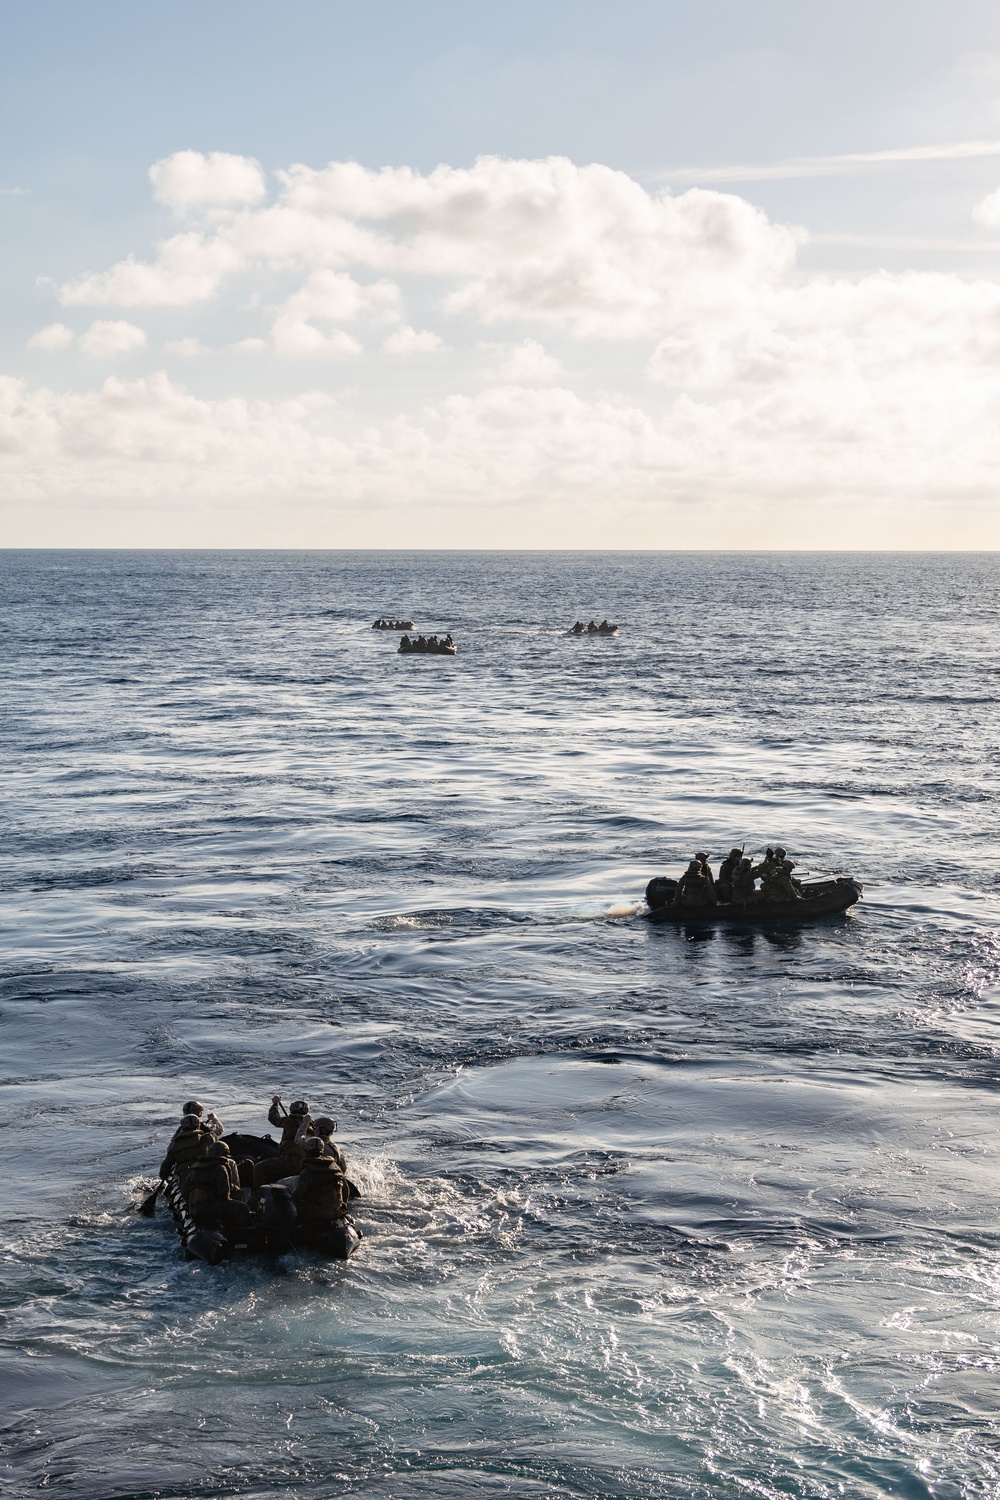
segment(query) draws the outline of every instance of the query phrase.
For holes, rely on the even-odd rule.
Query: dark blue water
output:
[[[87,1499],[358,1496],[996,1497],[1000,1492],[1000,1226],[997,1207],[1000,926],[997,791],[1000,588],[994,556],[77,553],[0,553],[4,810],[2,879],[4,1460],[9,1495],[59,1492]],[[363,1198],[364,1249],[345,1267],[302,1256],[280,1264],[185,1264],[170,1222],[129,1212],[189,1095],[204,1098],[231,1127],[260,1130],[273,1091],[335,1113]],[[656,928],[639,915],[646,878],[745,841],[755,852],[780,839],[807,872],[856,873],[867,889],[858,909],[805,931]],[[457,637],[458,658],[401,658],[370,620],[398,612]],[[567,639],[569,622],[607,615],[622,622],[615,640]]]

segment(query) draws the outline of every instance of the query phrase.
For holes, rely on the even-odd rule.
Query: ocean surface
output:
[[[1000,842],[998,824],[1000,578],[995,555],[0,552],[3,1136],[0,1486],[16,1500],[43,1492],[96,1500],[490,1497],[810,1497],[1000,1497]],[[299,1254],[277,1263],[186,1264],[168,1214],[135,1215],[187,1097],[201,1097],[230,1127],[261,1132],[273,1092],[335,1114],[361,1198],[362,1251],[346,1266]],[[804,929],[665,928],[642,918],[645,881],[743,844],[785,843],[802,872],[857,875],[866,897],[852,912]],[[396,613],[457,639],[457,658],[402,657],[371,620]],[[617,639],[572,639],[566,626],[603,615],[622,624]]]

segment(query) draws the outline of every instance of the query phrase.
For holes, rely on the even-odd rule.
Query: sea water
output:
[[[983,1497],[1000,1495],[1000,1214],[998,1210],[1000,1003],[997,786],[1000,589],[994,556],[45,552],[0,554],[3,774],[3,1472],[9,1496],[61,1493],[85,1500],[334,1497]],[[168,1215],[136,1216],[186,1098],[198,1096],[232,1128],[260,1133],[273,1092],[335,1115],[355,1179],[364,1246],[347,1265],[299,1253],[277,1262],[186,1263]],[[646,880],[743,843],[755,855],[780,840],[805,874],[854,874],[866,893],[852,912],[800,929],[654,926],[641,915]],[[456,637],[457,658],[396,655],[397,636],[369,628],[382,613]],[[568,625],[606,616],[621,625],[615,638],[572,638]]]

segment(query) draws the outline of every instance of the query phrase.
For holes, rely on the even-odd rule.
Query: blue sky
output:
[[[0,93],[0,220],[3,226],[0,488],[8,545],[378,545],[389,531],[400,545],[560,545],[569,522],[582,545],[1000,545],[992,480],[1000,349],[1000,200],[1000,15],[994,5],[922,3],[432,3],[46,3],[6,7]],[[166,245],[182,241],[227,269],[185,291]],[[114,266],[162,264],[174,266],[141,294]],[[338,161],[366,168],[363,210],[346,179],[316,176]],[[567,158],[568,172],[476,168],[482,156],[517,164]],[[487,207],[475,231],[462,220],[465,194]],[[545,199],[530,243],[513,229]],[[313,174],[293,191],[279,175],[298,163]],[[907,160],[836,160],[903,150],[919,153]],[[410,168],[410,184],[378,174],[383,167]],[[467,176],[430,176],[441,163]]]

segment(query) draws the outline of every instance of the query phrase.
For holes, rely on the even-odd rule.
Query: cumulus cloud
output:
[[[63,306],[122,306],[126,307],[185,306],[215,297],[225,276],[239,269],[243,263],[237,250],[220,237],[209,237],[193,231],[174,236],[164,242],[155,261],[147,264],[130,256],[103,273],[86,274],[61,286],[57,294]]]
[[[985,227],[993,229],[1000,227],[1000,188],[987,195],[973,208],[972,215],[974,220]]]
[[[382,345],[384,352],[397,357],[408,357],[416,354],[433,352],[444,346],[441,337],[429,330],[416,330],[406,325],[402,325],[385,339]]]
[[[315,355],[353,355],[361,352],[361,343],[341,329],[334,328],[324,333],[314,324],[352,322],[365,316],[381,321],[394,320],[399,316],[400,290],[393,282],[382,280],[367,285],[359,283],[346,273],[321,270],[312,273],[300,289],[287,299],[277,311],[272,328],[275,352],[286,357],[307,357]]]
[[[261,165],[255,159],[222,152],[203,153],[193,150],[181,150],[156,162],[149,170],[149,177],[157,200],[182,213],[195,209],[241,206],[259,202],[266,195],[266,185]]]
[[[721,402],[680,394],[655,416],[634,402],[603,396],[588,399],[568,390],[505,385],[428,404],[419,412],[365,425],[330,396],[314,393],[283,401],[199,398],[163,375],[127,382],[115,378],[84,394],[32,390],[22,381],[0,379],[0,470],[5,494],[14,499],[92,499],[133,506],[139,500],[180,505],[203,501],[273,500],[282,496],[336,507],[345,504],[479,506],[560,502],[578,516],[582,505],[641,505],[678,513],[691,506],[779,505],[791,514],[804,502],[840,503],[960,501],[992,507],[1000,452],[1000,375],[990,372],[979,385],[942,389],[922,370],[889,390],[859,380],[838,390],[833,401],[820,385],[748,392]]]
[[[197,358],[209,352],[208,348],[197,338],[188,336],[177,340],[168,341],[165,346],[165,352],[183,358]]]
[[[640,337],[663,330],[681,309],[730,307],[750,288],[781,278],[791,267],[802,233],[770,222],[765,214],[738,196],[696,188],[675,197],[665,190],[652,195],[625,173],[600,165],[578,166],[563,158],[523,162],[485,156],[468,169],[441,166],[425,176],[408,168],[369,169],[342,161],[318,170],[299,165],[277,175],[282,186],[276,203],[241,207],[223,214],[212,233],[188,231],[165,240],[150,263],[128,258],[105,272],[82,276],[59,289],[64,304],[183,305],[215,295],[225,277],[251,267],[267,271],[341,272],[360,268],[370,273],[444,278],[450,285],[444,305],[485,323],[528,321],[562,327],[583,336]]]
[[[147,344],[146,334],[141,328],[124,320],[99,320],[92,323],[80,340],[80,348],[93,358],[110,358],[136,351]]]
[[[538,340],[527,338],[517,345],[487,344],[480,345],[484,352],[493,356],[494,361],[486,372],[487,378],[516,384],[541,385],[552,383],[565,378],[566,372],[559,360],[549,354]]]
[[[421,395],[421,410],[374,422],[315,395],[293,403],[203,402],[161,376],[70,398],[12,387],[0,429],[8,479],[56,492],[72,471],[79,494],[211,494],[231,497],[269,492],[405,504],[436,496],[475,506],[561,494],[656,506],[687,505],[702,497],[808,497],[816,506],[849,496],[992,498],[1000,441],[1000,282],[921,272],[835,277],[807,273],[794,265],[799,235],[735,195],[714,192],[654,193],[607,167],[483,158],[468,169],[369,169],[350,163],[289,169],[270,203],[249,159],[178,156],[157,165],[156,191],[180,209],[204,214],[197,227],[167,238],[148,262],[131,258],[63,286],[63,303],[180,306],[214,297],[237,272],[243,276],[236,311],[254,316],[254,336],[229,335],[233,352],[298,361],[359,360],[367,346],[398,358],[442,348],[441,329],[404,323],[405,296],[421,277],[421,305],[473,325],[472,341],[500,323],[526,325],[475,346],[465,380],[479,394]],[[622,341],[607,378],[620,392],[587,398],[573,379],[599,367],[592,344],[576,367],[577,339]],[[104,357],[140,348],[146,336],[131,322],[94,322],[80,346]],[[32,347],[61,348],[73,334],[57,323],[33,336]],[[181,337],[168,347],[173,354],[195,353],[198,342]],[[987,224],[1000,192],[976,207]],[[43,430],[52,438],[51,458],[32,438]],[[559,330],[561,363],[544,346]],[[261,313],[269,320],[266,339],[255,335]]]
[[[39,349],[49,351],[63,349],[72,344],[74,337],[72,330],[62,323],[54,322],[39,330],[28,339],[27,344],[28,349]]]

